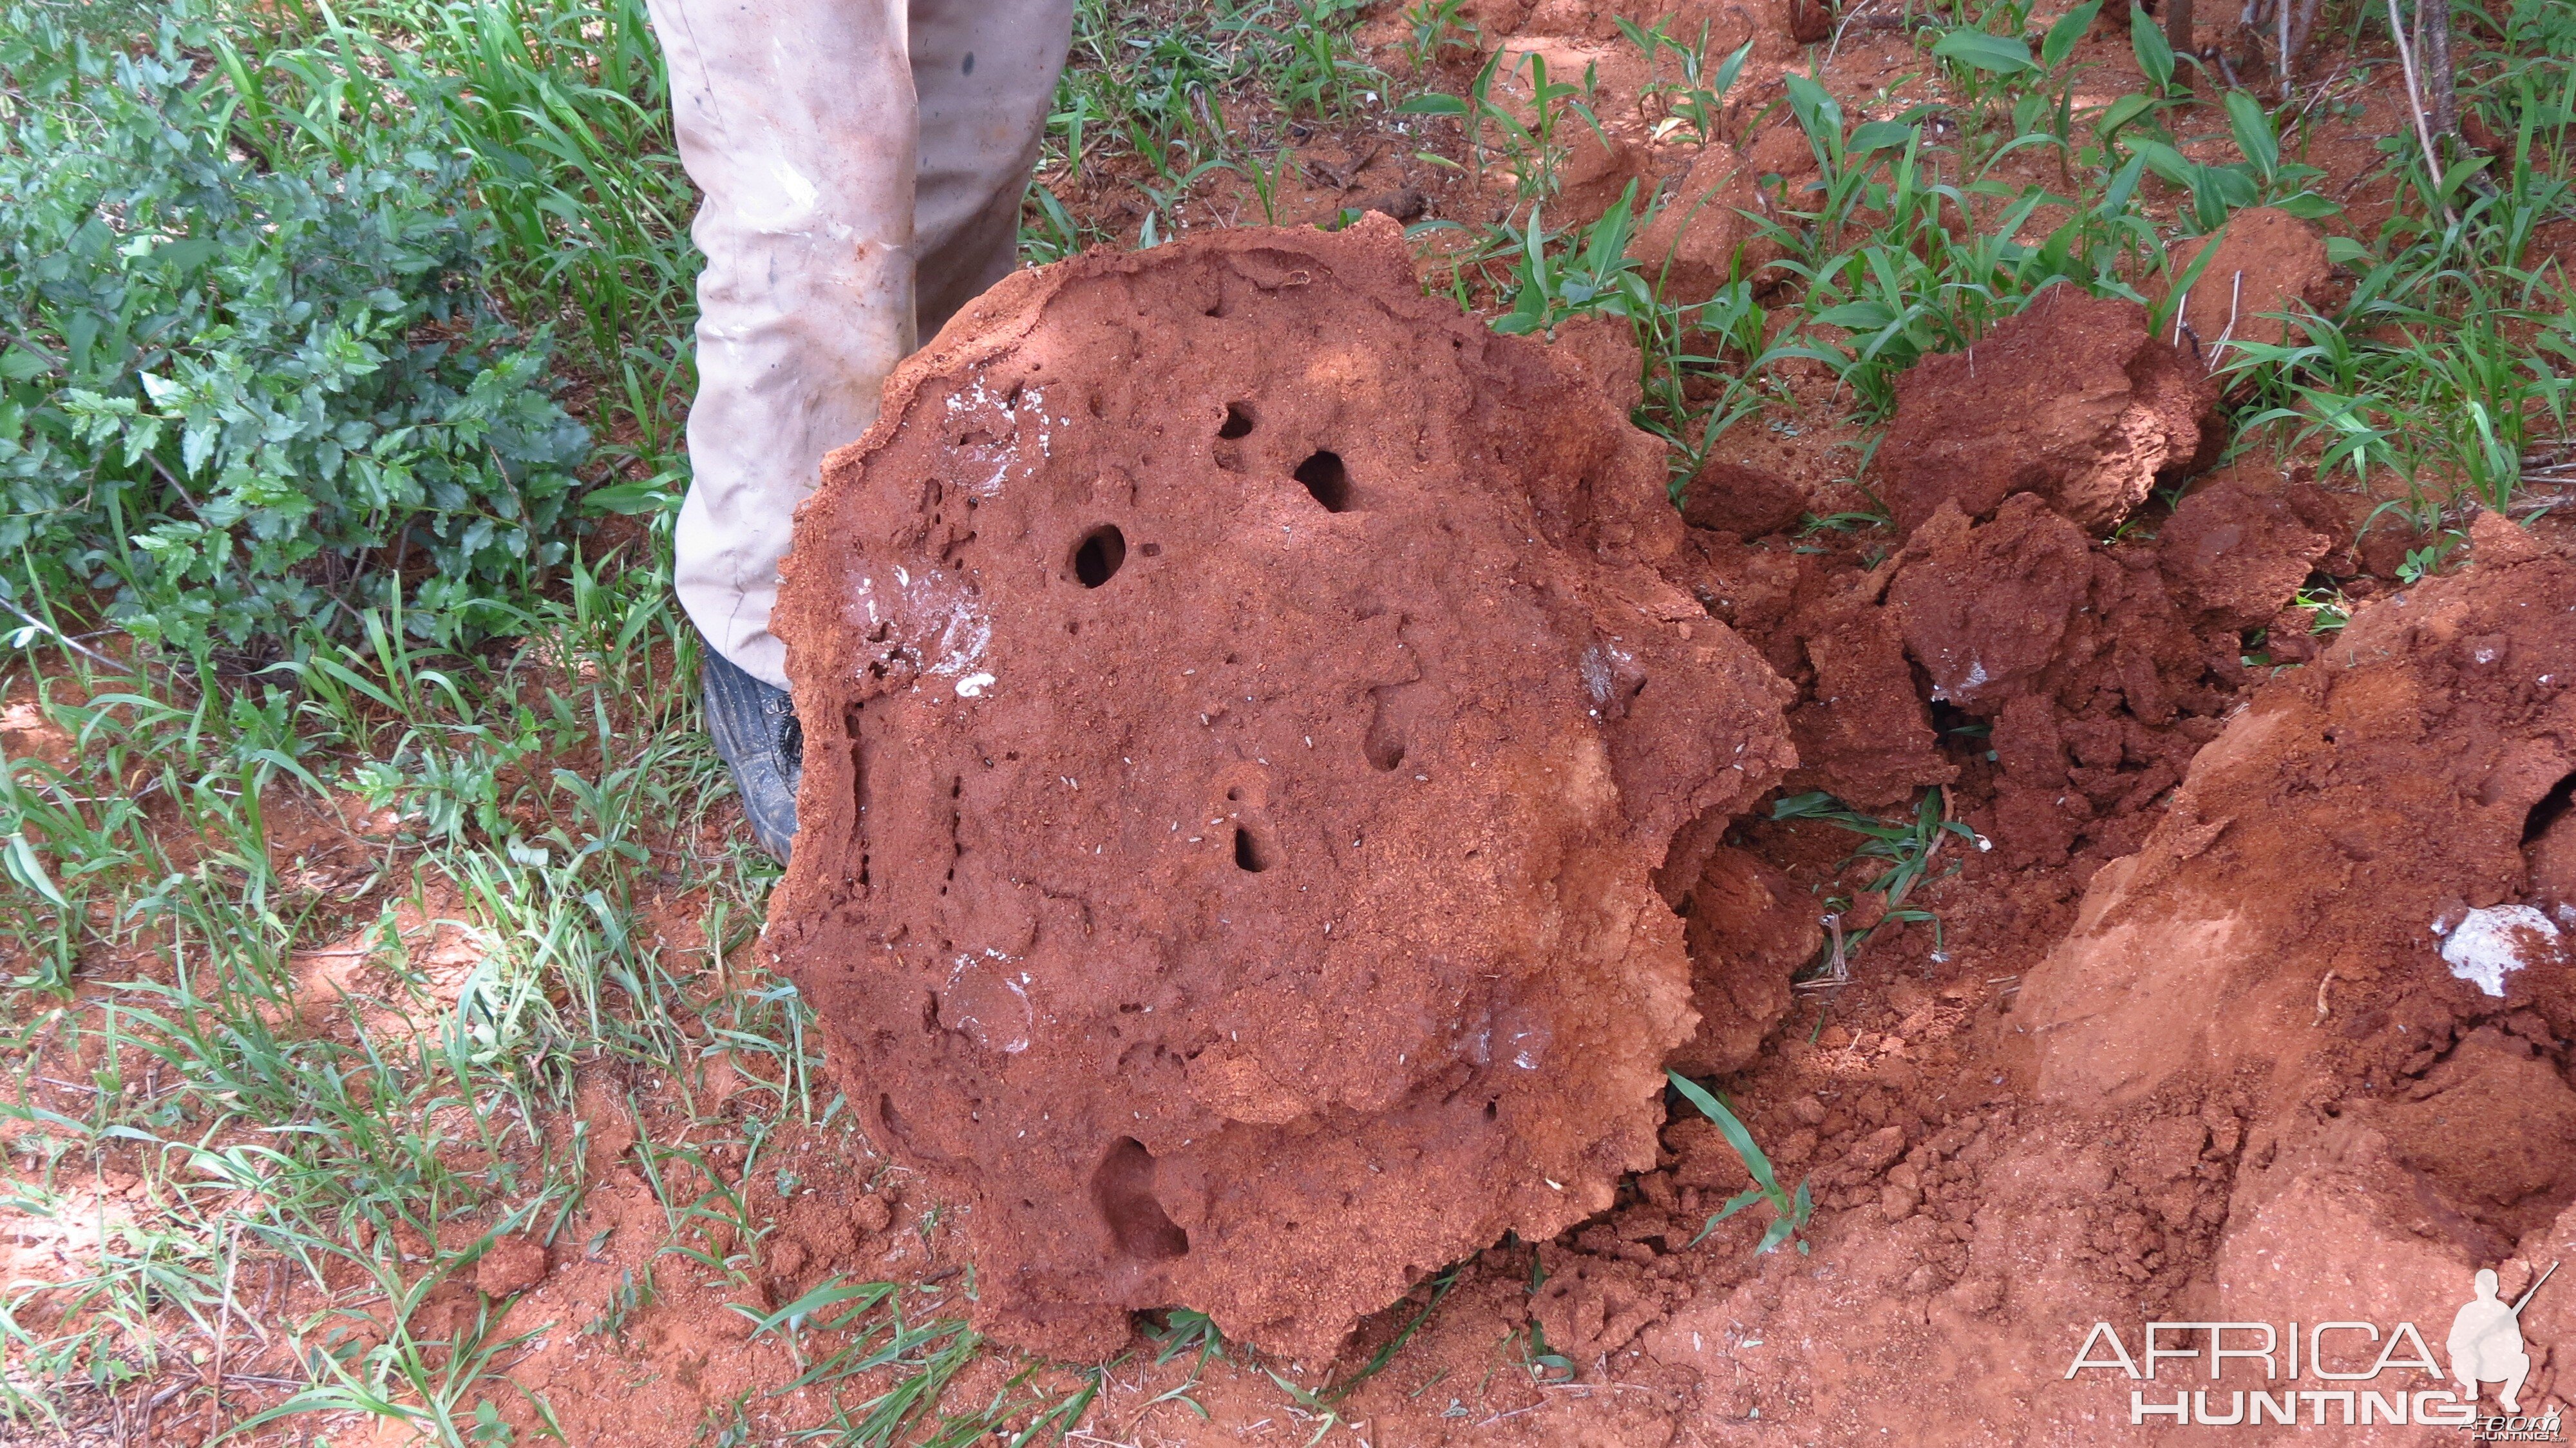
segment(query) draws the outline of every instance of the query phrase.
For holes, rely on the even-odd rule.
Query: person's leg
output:
[[[693,479],[677,528],[677,594],[713,650],[758,679],[784,688],[783,648],[766,628],[795,504],[815,487],[823,454],[856,438],[875,417],[881,380],[913,345],[911,293],[916,126],[902,0],[650,0],[650,12],[668,62],[680,158],[703,197],[691,231],[707,261],[699,280],[698,391],[687,424]]]
[[[920,120],[914,251],[918,264],[916,312],[921,340],[928,341],[955,312],[1013,270],[1023,201],[1070,40],[1074,0],[910,0],[910,55]]]
[[[913,346],[913,199],[917,138],[902,0],[647,0],[669,69],[679,155],[703,197],[691,231],[707,261],[699,280],[698,389],[687,424],[693,478],[675,530],[675,593],[704,638],[707,720],[763,846],[784,859],[792,834],[801,741],[785,689],[784,648],[767,628],[796,504],[816,486],[823,454],[858,437],[876,415],[881,380]]]

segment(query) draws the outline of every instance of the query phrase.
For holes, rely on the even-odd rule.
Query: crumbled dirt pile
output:
[[[2312,1198],[2350,1176],[2349,1208],[2462,1261],[2502,1259],[2576,1199],[2576,1090],[2565,1080],[2565,1041],[2576,1034],[2576,974],[2549,911],[2559,889],[2532,867],[2562,818],[2576,753],[2576,565],[2537,550],[2514,525],[2487,514],[2474,526],[2475,567],[2365,609],[2314,664],[2270,684],[2198,759],[2145,849],[2097,874],[2077,926],[2025,991],[2034,1030],[2048,1032],[2039,1085],[2052,1100],[2117,1103],[2149,1094],[2177,1075],[2253,1072],[2266,1088],[2254,1135],[2268,1169],[2239,1184],[2236,1215],[2259,1220],[2277,1197]]]
[[[1344,232],[1232,230],[1139,253],[1093,255],[1004,283],[896,374],[880,424],[827,462],[823,488],[802,510],[779,613],[805,733],[800,836],[767,936],[828,1030],[832,1065],[872,1135],[967,1212],[983,1315],[1006,1341],[1078,1358],[1116,1351],[1131,1309],[1181,1304],[1209,1312],[1230,1338],[1317,1355],[1423,1275],[1512,1233],[1542,1240],[1608,1205],[1619,1174],[1653,1164],[1664,1058],[1694,1027],[1683,927],[1653,877],[1705,879],[1715,831],[1791,764],[1780,683],[1752,650],[1656,571],[1681,544],[1657,443],[1624,421],[1635,363],[1503,337],[1420,293],[1396,227],[1376,217]]]
[[[1712,852],[1698,880],[1681,902],[1693,975],[1693,1005],[1702,1019],[1698,1033],[1668,1061],[1673,1068],[1695,1076],[1716,1076],[1745,1067],[1757,1057],[1762,1040],[1789,1011],[1793,975],[1815,957],[1823,932],[1810,900],[1779,871],[1742,849],[1722,847]]]
[[[1631,241],[1626,254],[1657,280],[1665,295],[1704,300],[1737,277],[1756,277],[1783,255],[1780,245],[1761,229],[1757,218],[1771,214],[1767,197],[1758,185],[1765,157],[1738,153],[1733,146],[1717,141],[1701,151],[1659,209]],[[1812,153],[1798,153],[1812,170]],[[1765,137],[1789,134],[1776,128]]]
[[[2143,308],[2055,287],[1967,351],[1926,359],[1898,379],[1899,412],[1878,457],[1903,543],[1884,558],[1782,537],[1804,501],[1798,490],[1761,469],[1712,459],[1684,490],[1684,518],[1695,525],[1672,570],[1714,615],[1740,630],[1799,691],[1790,719],[1801,765],[1788,782],[1868,809],[1900,806],[1926,786],[1955,785],[1953,803],[2016,866],[2098,863],[2139,847],[2160,803],[2265,663],[2297,663],[2312,654],[2308,616],[2290,603],[2316,568],[2352,564],[2336,543],[2351,530],[2342,505],[2314,485],[2240,468],[2201,481],[2170,515],[2108,539],[2162,477],[2198,465],[2213,397],[2196,361],[2145,335]]]
[[[2024,966],[1991,926],[1997,894],[2070,874],[1983,856],[1922,895],[1977,944],[1965,960],[1935,950],[1768,1038],[1730,1089],[1785,1180],[1806,1180],[1818,1203],[1809,1260],[1742,1256],[1754,1229],[1731,1221],[1692,1249],[1705,1215],[1747,1182],[1734,1153],[1707,1123],[1678,1117],[1661,1133],[1666,1151],[1609,1212],[1521,1264],[1543,1275],[1527,1313],[1584,1378],[1669,1407],[1603,1441],[1759,1443],[1785,1423],[1815,1426],[1824,1442],[2129,1442],[2127,1377],[2066,1372],[2094,1322],[2111,1322],[2134,1350],[2142,1321],[2416,1323],[2435,1345],[2480,1267],[2493,1267],[2508,1302],[2576,1247],[2576,969],[2564,945],[2576,830],[2576,564],[2491,515],[2474,524],[2472,568],[2362,608],[2308,666],[2270,675],[2190,766],[2137,852],[2098,869],[2063,940],[2047,931]],[[2534,1299],[2522,1326],[2533,1364],[2523,1411],[2565,1401],[2576,1311],[2550,1289]],[[1721,857],[1814,878],[1785,822],[1739,823]],[[2335,1370],[2366,1369],[2384,1344],[2354,1337],[2328,1349]],[[2282,519],[2240,498],[2218,517]]]
[[[2183,476],[2213,460],[2224,433],[2207,420],[2216,395],[2199,360],[2146,333],[2147,310],[2125,299],[2092,297],[2061,283],[1961,352],[1927,357],[1898,377],[1897,410],[1877,458],[1885,498],[1902,529],[1910,532],[1951,501],[1973,522],[1992,516],[2009,496],[2033,493],[2064,517],[2098,534],[2108,532],[2146,498],[2159,476]]]
[[[2282,610],[2331,539],[2304,526],[2292,502],[2224,480],[2187,499],[2155,542],[2100,546],[2029,493],[2009,497],[1991,521],[1974,525],[1949,501],[1909,540],[1888,584],[1887,605],[1933,699],[1987,724],[1991,834],[2013,860],[2061,862],[2089,835],[2120,851],[2136,846],[2147,808],[2170,789],[2248,682],[2244,631]]]

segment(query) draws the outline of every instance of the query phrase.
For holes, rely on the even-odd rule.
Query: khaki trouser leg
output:
[[[957,310],[1013,270],[1023,202],[1070,39],[1075,0],[910,0],[910,55],[919,108],[918,190],[915,203],[918,335],[927,342]]]
[[[815,485],[822,455],[860,435],[875,418],[882,379],[916,343],[915,296],[931,328],[1012,268],[1019,206],[1070,31],[1071,0],[914,0],[743,0],[647,0],[668,63],[681,161],[705,197],[691,231],[708,262],[699,282],[698,390],[687,425],[693,480],[676,528],[676,593],[711,648],[757,677],[784,687],[784,648],[767,628],[796,505]]]

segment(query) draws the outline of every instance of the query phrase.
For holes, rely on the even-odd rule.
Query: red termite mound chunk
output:
[[[2010,499],[1990,523],[1972,526],[1955,507],[1946,505],[1911,540],[1906,559],[1888,592],[1908,649],[1928,673],[1932,697],[1981,715],[1997,712],[2005,699],[2029,689],[2062,658],[2067,634],[2086,598],[2094,572],[2087,539],[2077,528],[2027,495]]]
[[[2322,310],[2329,298],[2333,268],[2320,231],[2313,224],[2273,207],[2245,209],[2231,217],[2180,309],[2184,331],[2212,365],[2225,360],[2225,343],[2253,342],[2279,345],[2301,336],[2292,320],[2305,313]],[[2170,259],[2171,271],[2147,294],[2161,303],[2173,279],[2186,273],[2212,239],[2204,237],[2177,244]]]
[[[2230,478],[2186,497],[2158,536],[2160,565],[2178,600],[2211,622],[2234,630],[2251,628],[2270,620],[2334,545],[2334,539],[2311,528],[2288,497],[2255,491]]]
[[[1539,1240],[1608,1205],[1618,1175],[1653,1163],[1665,1057],[1695,1026],[1682,923],[1649,882],[1685,824],[1745,808],[1793,762],[1781,713],[1786,689],[1753,651],[1654,570],[1681,540],[1658,443],[1629,426],[1590,369],[1422,297],[1394,224],[1372,218],[1340,233],[1242,230],[1020,274],[971,307],[890,380],[880,423],[827,461],[821,490],[801,510],[778,613],[805,738],[800,835],[767,938],[827,1028],[833,1067],[869,1131],[965,1214],[987,1326],[1012,1344],[1083,1358],[1122,1341],[1129,1308],[1204,1309],[1228,1335],[1299,1355],[1322,1354],[1421,1275],[1512,1232]]]
[[[1694,968],[1694,1005],[1701,1017],[1698,1033],[1673,1055],[1670,1065],[1688,1074],[1714,1076],[1742,1069],[1757,1058],[1763,1039],[1790,1009],[1793,974],[1815,955],[1823,935],[1815,903],[1780,871],[1743,850],[1722,846],[1711,853],[1687,901],[1686,939]]]
[[[2062,284],[2045,290],[2023,312],[1999,324],[1963,352],[1926,357],[1896,379],[1897,412],[1878,454],[1887,499],[1902,529],[1910,532],[1951,501],[1973,520],[1988,517],[2012,494],[2035,494],[2060,514],[2098,535],[2107,532],[2147,497],[2159,475],[2185,473],[2207,462],[2224,435],[2204,422],[2217,398],[2199,363],[2146,331],[2146,309],[2124,299],[2091,297]]]
[[[1682,490],[1682,511],[1686,524],[1751,538],[1795,528],[1807,510],[1808,499],[1804,490],[1788,479],[1768,470],[1715,460],[1704,462]]]

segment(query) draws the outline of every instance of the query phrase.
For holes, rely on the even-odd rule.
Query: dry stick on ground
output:
[[[2231,290],[2231,300],[2229,317],[2220,337],[2212,346],[2205,361],[2206,368],[2214,374],[2220,363],[2220,357],[2230,342],[2241,302],[2242,269],[2238,269],[2234,274]]]
[[[2410,111],[2428,171],[2428,183],[2435,191],[2447,224],[2456,225],[2457,217],[2438,195],[2442,168],[2427,120],[2418,70],[2412,49],[2408,43],[2405,25],[2396,0],[2386,0],[2393,41],[2397,48],[2410,106]]]
[[[135,676],[138,672],[128,665],[89,647],[68,635],[63,634],[6,598],[0,598],[0,606],[34,629],[98,663],[124,674]]]

